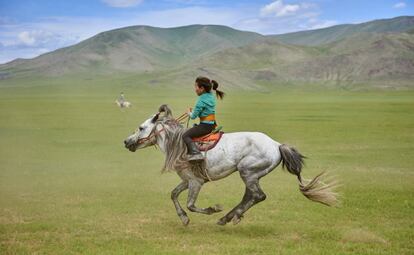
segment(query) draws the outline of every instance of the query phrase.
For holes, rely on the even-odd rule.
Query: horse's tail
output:
[[[301,171],[304,164],[304,158],[307,158],[299,153],[296,149],[285,144],[279,145],[279,150],[281,155],[282,165],[282,169],[286,168],[290,173],[296,175],[298,179],[299,183],[299,189],[304,196],[313,201],[321,203],[329,206],[333,206],[338,202],[337,195],[333,190],[338,184],[334,181],[330,183],[326,183],[322,182],[322,178],[325,173],[323,172],[319,174],[310,181],[304,182],[301,176]]]

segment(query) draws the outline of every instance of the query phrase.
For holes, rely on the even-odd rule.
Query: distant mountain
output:
[[[101,33],[76,45],[64,48],[27,60],[18,59],[5,65],[0,65],[0,70],[18,73],[32,73],[56,76],[57,75],[83,72],[104,74],[118,72],[140,72],[174,68],[190,62],[196,58],[216,52],[227,48],[241,46],[259,40],[265,37],[257,33],[240,31],[225,26],[209,25],[193,25],[184,27],[170,28],[158,28],[146,26],[137,26],[122,28]]]
[[[326,45],[321,49],[324,53],[317,57],[309,59],[297,64],[294,69],[293,77],[300,75],[309,79],[325,80],[348,81],[389,80],[399,79],[410,80],[414,80],[414,35],[407,34],[403,33],[399,34],[372,34],[368,33],[354,36]]]
[[[363,33],[396,33],[407,32],[414,29],[414,16],[403,16],[390,19],[383,19],[357,24],[351,24],[339,25],[321,29],[304,31],[271,36],[285,43],[299,45],[305,45],[312,46],[325,44]]]
[[[246,83],[261,81],[326,81],[345,82],[389,80],[393,79],[414,80],[414,35],[405,33],[393,34],[366,33],[357,35],[318,47],[299,46],[284,44],[275,39],[271,39],[241,47],[224,50],[214,54],[201,63],[205,68],[216,63],[215,68],[217,73],[230,73],[236,71],[243,74],[250,82],[246,80]]]
[[[104,32],[70,47],[63,48],[28,60],[18,59],[6,64],[0,65],[0,80],[18,77],[75,75],[84,74],[88,76],[100,75],[147,74],[151,83],[185,84],[199,75],[205,75],[219,80],[226,85],[254,89],[265,83],[274,83],[282,81],[354,83],[371,81],[384,83],[395,81],[414,85],[414,17],[399,17],[392,19],[375,21],[354,25],[342,25],[324,29],[300,32],[277,36],[265,36],[255,33],[236,30],[225,26],[207,25],[195,25],[173,28],[159,28],[144,26],[134,26]]]

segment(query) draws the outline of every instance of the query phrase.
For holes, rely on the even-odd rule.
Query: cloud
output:
[[[140,4],[143,0],[102,0],[103,2],[112,7],[122,8],[126,8],[135,6]]]
[[[260,16],[263,17],[283,17],[296,15],[300,15],[302,16],[307,13],[313,13],[314,10],[318,9],[318,6],[316,4],[303,2],[304,3],[290,4],[284,4],[283,0],[278,0],[264,6],[260,9]]]
[[[20,41],[27,45],[32,45],[34,44],[36,40],[35,39],[30,33],[30,32],[25,31],[23,32],[22,32],[18,34],[18,39],[19,37]]]
[[[405,8],[406,7],[406,3],[404,2],[398,2],[400,3],[396,3],[393,7],[394,8]]]
[[[277,0],[261,7],[258,16],[241,20],[234,25],[234,26],[240,29],[254,31],[264,34],[279,34],[303,30],[316,29],[335,25],[338,23],[333,20],[321,20],[320,17],[321,12],[318,5],[313,3],[301,2],[294,4],[286,4],[281,0]]]
[[[31,31],[25,31],[18,33],[17,38],[16,44],[22,44],[28,46],[38,46],[38,47],[46,45],[55,41],[58,41],[62,39],[62,35],[52,33],[47,31],[39,30],[33,30]]]
[[[103,19],[99,19],[76,17],[71,18],[63,17],[44,18],[30,23],[25,23],[7,22],[0,27],[0,42],[2,45],[2,49],[0,52],[0,63],[4,63],[12,60],[16,58],[31,58],[43,53],[74,44],[94,35],[99,32],[118,27],[119,23],[112,21],[107,22]]]
[[[278,17],[288,16],[289,15],[293,15],[301,9],[301,6],[297,4],[289,5],[291,4],[284,4],[282,0],[278,0],[266,5],[262,8],[260,12],[261,16],[269,16],[274,15]]]

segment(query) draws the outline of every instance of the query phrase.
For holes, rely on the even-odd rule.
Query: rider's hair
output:
[[[210,92],[212,88],[216,93],[217,98],[223,99],[225,93],[217,89],[219,85],[217,81],[213,80],[208,79],[210,78],[200,76],[196,78],[196,81],[195,81],[198,87],[203,87],[206,92]]]

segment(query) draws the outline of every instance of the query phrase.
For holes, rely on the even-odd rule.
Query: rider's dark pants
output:
[[[214,124],[201,123],[187,130],[183,135],[183,139],[187,146],[188,149],[190,144],[192,143],[192,138],[199,137],[206,135],[210,133],[214,130]]]

